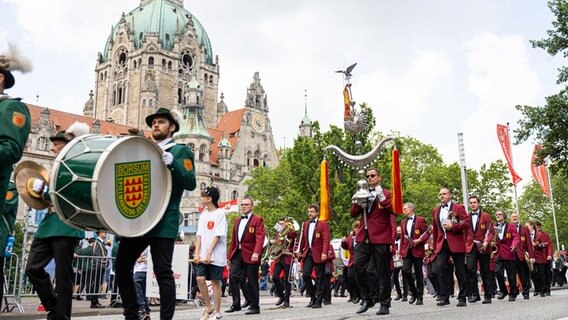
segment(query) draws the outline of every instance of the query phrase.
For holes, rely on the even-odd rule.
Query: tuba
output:
[[[278,259],[284,252],[284,251],[290,247],[291,241],[288,237],[288,234],[292,231],[296,231],[299,229],[299,225],[295,219],[288,217],[286,220],[286,224],[284,228],[276,235],[273,242],[268,249],[268,257],[273,260]]]

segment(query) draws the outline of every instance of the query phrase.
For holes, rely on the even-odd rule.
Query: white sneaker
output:
[[[215,320],[220,319],[222,318],[222,314],[218,313],[213,313],[215,314],[211,314],[209,318],[209,320]]]

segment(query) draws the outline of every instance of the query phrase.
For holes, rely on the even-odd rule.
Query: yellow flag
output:
[[[323,159],[320,165],[320,211],[319,220],[326,221],[330,221],[330,194],[329,190],[328,167],[328,163],[326,159]]]

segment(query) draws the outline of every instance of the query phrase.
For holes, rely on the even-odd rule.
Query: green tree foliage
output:
[[[568,67],[563,65],[558,71],[557,84],[565,84],[560,93],[547,97],[545,106],[523,106],[517,105],[516,109],[522,113],[523,118],[518,121],[520,128],[514,131],[516,142],[520,143],[534,137],[544,148],[539,154],[542,159],[549,156],[553,163],[551,168],[554,173],[560,170],[568,173],[568,107],[566,82],[568,81]],[[555,16],[556,20],[552,22],[553,29],[547,31],[548,37],[543,39],[530,41],[533,47],[543,49],[553,56],[560,54],[564,57],[568,57],[568,0],[550,0],[547,5]]]

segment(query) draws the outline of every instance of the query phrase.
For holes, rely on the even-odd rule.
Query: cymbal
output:
[[[16,178],[16,187],[19,194],[22,198],[26,204],[35,209],[45,209],[50,206],[50,202],[42,199],[40,194],[38,194],[32,190],[33,182],[35,178],[42,180],[46,185],[48,184],[47,179],[42,175],[40,171],[28,167],[20,168],[20,169]]]
[[[19,171],[25,168],[29,168],[34,170],[38,172],[42,176],[44,181],[49,182],[49,175],[47,171],[44,167],[37,163],[33,161],[25,160],[27,161],[22,161],[18,164],[14,170],[14,177],[18,176]]]

